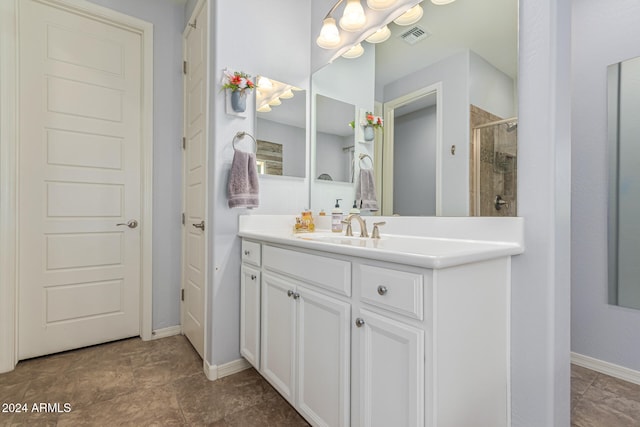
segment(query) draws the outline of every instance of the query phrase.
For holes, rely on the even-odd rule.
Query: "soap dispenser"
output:
[[[353,206],[349,212],[351,214],[358,214],[360,213],[360,209],[358,209],[357,204],[357,200],[354,200]]]
[[[343,228],[342,220],[343,218],[343,214],[339,204],[340,199],[336,199],[336,203],[334,208],[332,211],[332,215],[331,226],[332,232],[341,232]]]

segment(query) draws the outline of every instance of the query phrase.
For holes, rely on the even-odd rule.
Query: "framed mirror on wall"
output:
[[[631,308],[640,309],[640,264],[638,260],[640,253],[640,162],[640,122],[637,115],[640,110],[640,57],[626,60],[608,67],[607,73],[608,83],[608,133],[609,155],[608,258],[609,284],[609,303]]]
[[[256,101],[256,128],[257,151],[256,155],[258,172],[263,175],[297,177],[304,178],[306,167],[306,102],[306,91],[292,85],[264,76],[259,76],[257,80]]]

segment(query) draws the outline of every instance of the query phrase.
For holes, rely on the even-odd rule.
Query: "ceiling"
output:
[[[515,80],[517,72],[517,22],[518,0],[459,0],[447,5],[437,6],[426,0],[420,3],[424,10],[423,18],[416,24],[431,33],[429,37],[411,45],[401,39],[399,35],[411,28],[390,24],[392,35],[387,41],[376,45],[376,85],[384,85],[428,66],[456,53],[469,49],[482,57],[494,66]]]

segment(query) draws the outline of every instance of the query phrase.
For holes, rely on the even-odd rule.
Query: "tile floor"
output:
[[[309,426],[289,405],[253,368],[214,382],[208,381],[202,372],[202,361],[183,335],[158,340],[145,342],[135,338],[20,362],[14,371],[0,375],[0,403],[27,403],[29,413],[0,413],[0,426],[208,426],[215,427],[238,426],[244,427],[263,426]],[[640,426],[640,386],[573,365],[571,379],[571,407],[572,427],[621,427]],[[59,403],[62,411],[66,402],[72,406],[70,412],[32,412],[34,403]]]
[[[628,382],[578,366],[572,364],[571,375],[571,413],[572,427],[627,427],[640,426],[640,385]]]
[[[308,425],[286,401],[252,368],[210,383],[202,372],[202,361],[183,335],[157,340],[144,342],[135,338],[20,362],[14,371],[0,375],[0,403],[27,402],[30,413],[0,413],[0,426],[198,426],[224,427],[229,426],[304,426]],[[33,403],[57,403],[64,412],[64,402],[72,405],[69,413],[31,412]]]

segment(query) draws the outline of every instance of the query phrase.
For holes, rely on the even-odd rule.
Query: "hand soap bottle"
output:
[[[357,200],[354,200],[353,206],[349,212],[351,214],[358,214],[360,213],[360,209],[358,209],[357,204]]]
[[[343,218],[343,214],[339,204],[340,199],[336,199],[336,203],[334,208],[332,211],[332,215],[331,226],[332,232],[341,232],[343,228],[342,220]]]

